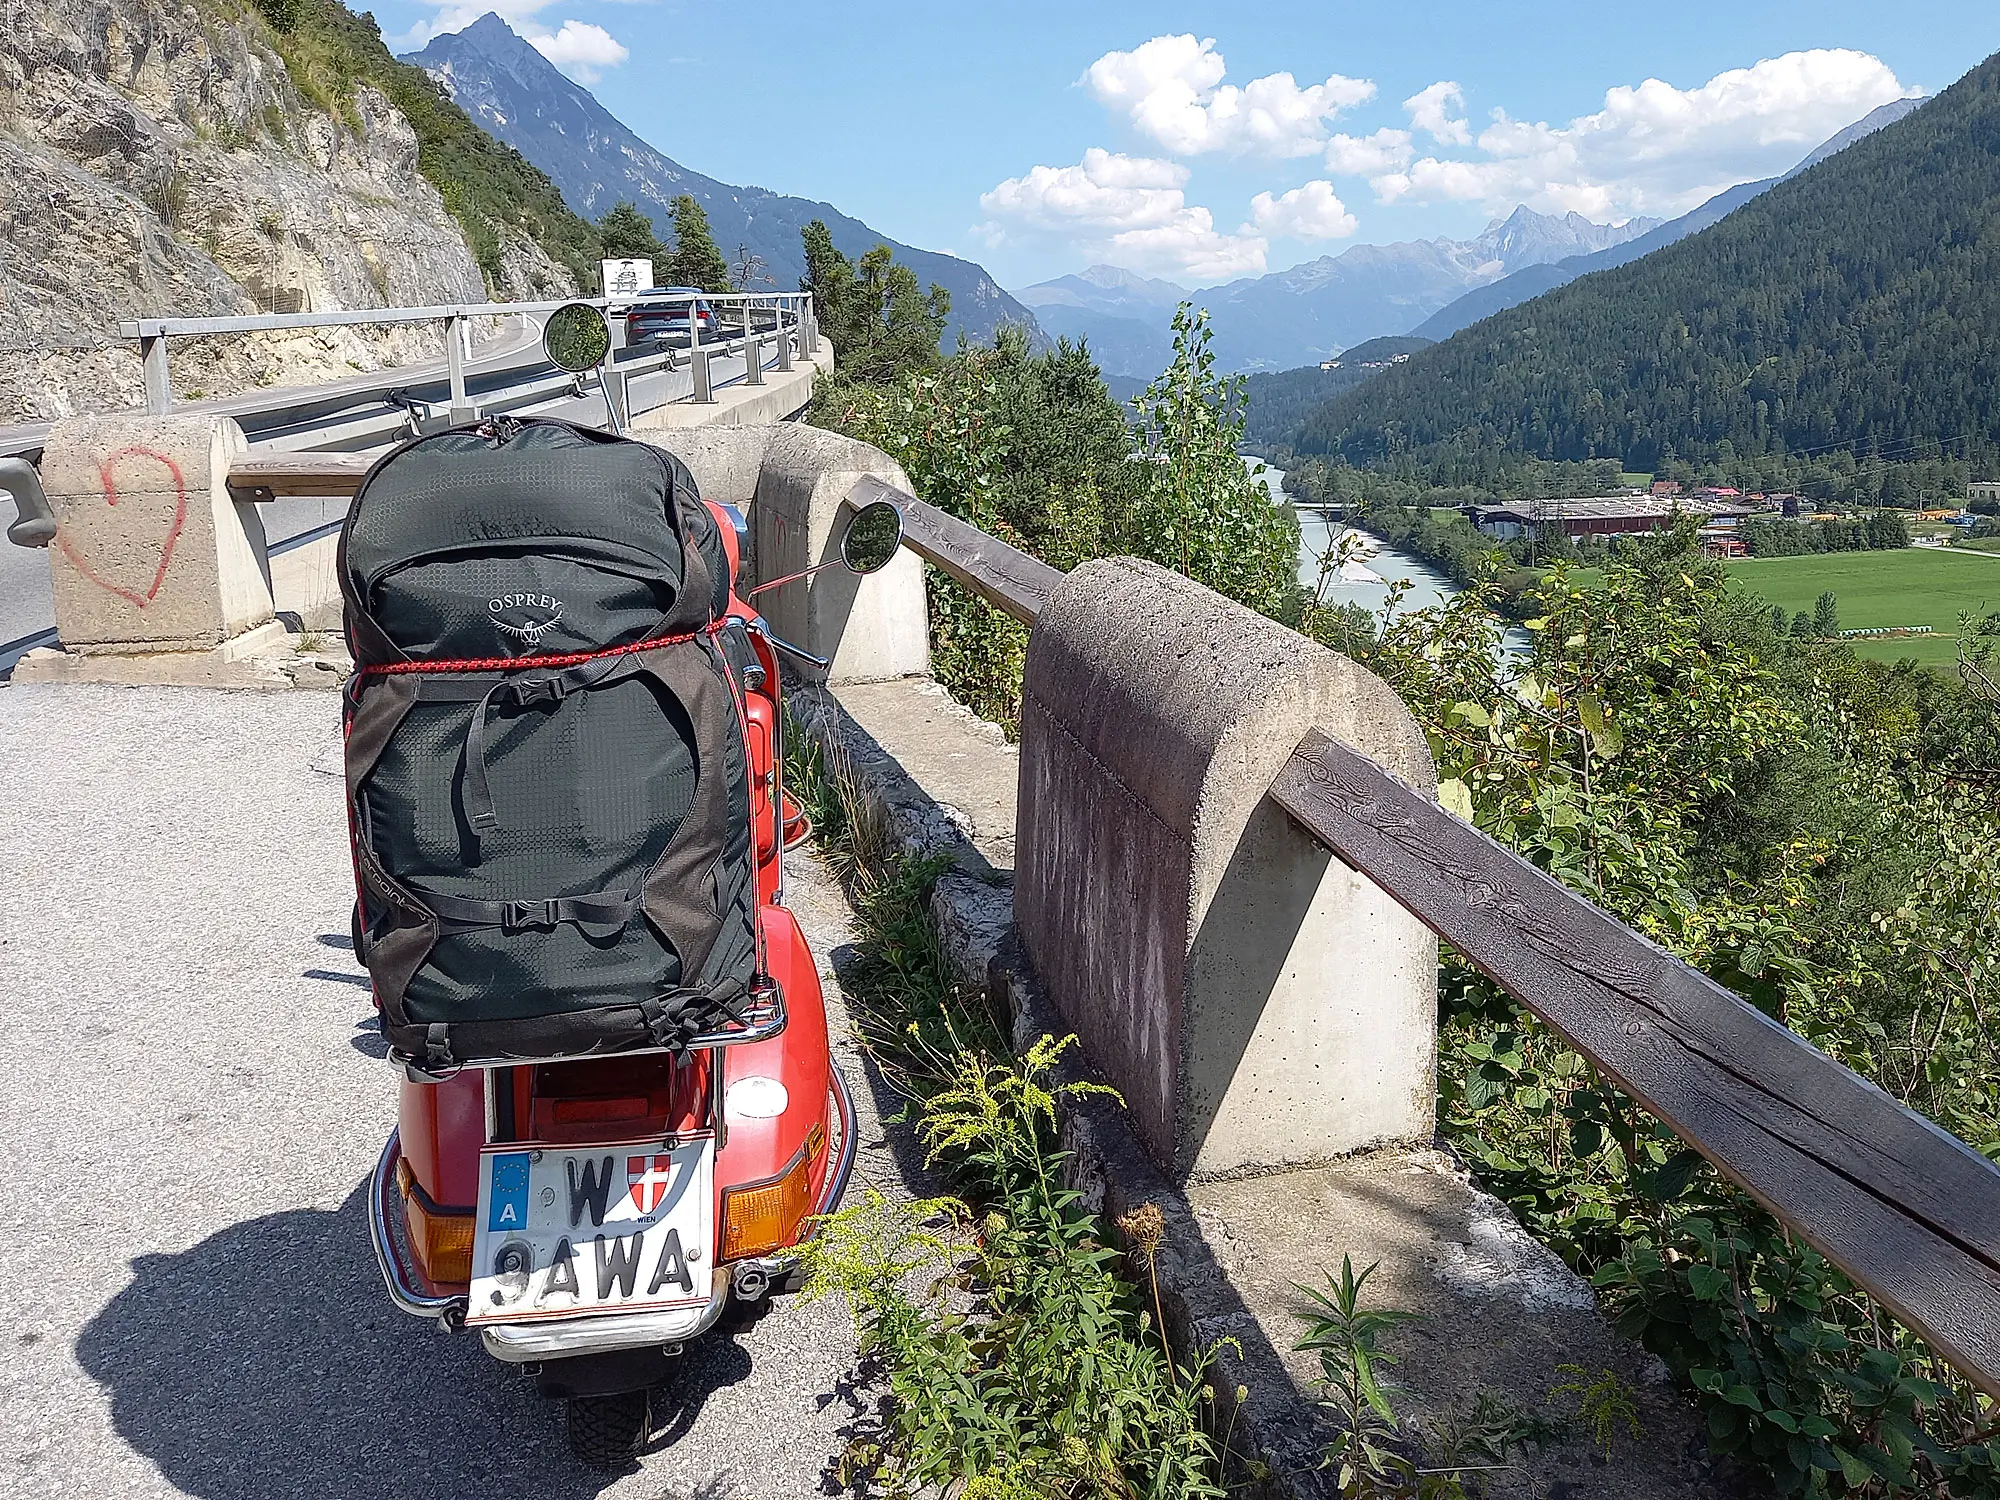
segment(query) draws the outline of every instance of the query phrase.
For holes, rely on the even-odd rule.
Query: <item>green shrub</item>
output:
[[[1206,316],[1183,307],[1176,316],[1176,361],[1129,410],[1112,399],[1086,347],[1062,341],[1051,352],[1032,354],[1021,332],[1004,328],[992,347],[969,346],[885,384],[848,377],[828,381],[816,392],[811,420],[875,443],[902,463],[920,497],[1064,571],[1092,558],[1122,554],[1154,560],[1279,619],[1297,618],[1298,529],[1290,509],[1273,505],[1238,455],[1242,426],[1236,384],[1214,374]],[[1010,729],[1017,723],[1026,631],[1003,613],[934,571],[930,581],[934,673],[962,702]]]
[[[2000,866],[2000,815],[1975,768],[1993,763],[1991,712],[1940,677],[1858,660],[1845,645],[1783,636],[1766,605],[1731,594],[1722,566],[1700,560],[1686,531],[1607,566],[1590,586],[1560,565],[1541,587],[1528,656],[1496,682],[1494,621],[1478,588],[1434,610],[1386,617],[1351,648],[1395,686],[1428,735],[1446,804],[1895,1096],[1991,1155],[2000,1156],[2000,1072],[1988,1018],[2000,1014],[2000,913],[1991,873]],[[2000,1495],[1994,1407],[1922,1343],[1462,960],[1446,954],[1440,1030],[1440,1128],[1488,1188],[1592,1282],[1623,1330],[1657,1353],[1705,1407],[1712,1448],[1762,1470],[1778,1496]]]

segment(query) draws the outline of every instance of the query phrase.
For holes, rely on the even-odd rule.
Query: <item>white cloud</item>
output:
[[[1231,235],[1217,231],[1210,209],[1185,202],[1188,168],[1167,160],[1125,155],[1094,147],[1075,166],[1036,166],[1021,176],[1005,180],[980,198],[989,219],[978,231],[990,246],[1006,241],[1011,227],[1039,237],[1058,238],[1076,251],[1138,270],[1216,280],[1263,271],[1268,242],[1248,225]]]
[[[1122,155],[1094,147],[1087,150],[1081,164],[1059,168],[1038,165],[1022,176],[1004,181],[980,198],[985,211],[1037,228],[1062,229],[1085,225],[1113,230],[1162,226],[1187,212],[1182,189],[1189,176],[1188,169],[1170,161]]]
[[[1373,96],[1375,84],[1333,73],[1322,83],[1301,86],[1289,71],[1266,75],[1240,87],[1221,83],[1227,67],[1213,40],[1184,34],[1157,36],[1129,52],[1112,51],[1097,59],[1084,74],[1083,83],[1105,107],[1124,113],[1139,131],[1178,156],[1217,151],[1282,158],[1311,155],[1326,141],[1325,121]]]
[[[1782,172],[1813,147],[1882,103],[1916,94],[1874,56],[1845,48],[1795,52],[1718,74],[1700,87],[1682,90],[1658,79],[1607,90],[1603,109],[1561,125],[1514,120],[1498,108],[1476,141],[1476,159],[1429,157],[1381,171],[1371,181],[1380,201],[1469,201],[1496,213],[1521,202],[1545,211],[1575,210],[1599,220],[1639,214],[1678,214],[1733,184]],[[1417,102],[1434,95],[1438,120],[1448,127],[1442,83],[1407,101],[1417,126],[1431,129]]]
[[[629,56],[629,50],[600,26],[568,18],[554,35],[532,36],[527,38],[533,46],[558,67],[584,83],[596,81],[603,69],[623,63]]]
[[[420,50],[434,37],[463,30],[489,12],[497,13],[503,21],[565,73],[585,85],[597,81],[604,69],[624,63],[630,51],[599,25],[566,18],[553,33],[537,16],[557,0],[429,0],[436,8],[436,15],[418,20],[407,32],[386,40],[392,52],[402,54]]]
[[[1314,180],[1275,198],[1268,192],[1258,193],[1251,202],[1251,219],[1255,229],[1266,235],[1312,240],[1338,239],[1352,235],[1358,226],[1355,216],[1349,213],[1326,180]]]
[[[1336,133],[1327,143],[1325,161],[1328,170],[1340,175],[1371,176],[1394,170],[1408,164],[1413,154],[1411,132],[1385,127],[1364,138]]]
[[[1462,111],[1464,102],[1462,90],[1456,82],[1441,79],[1403,102],[1414,127],[1427,133],[1441,145],[1470,145],[1472,140],[1467,119],[1453,113],[1454,108]]]

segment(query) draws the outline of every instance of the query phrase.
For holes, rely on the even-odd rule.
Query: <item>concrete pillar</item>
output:
[[[1160,566],[1123,558],[1089,563],[1068,574],[1031,635],[1024,686],[1014,908],[1024,955],[1099,1070],[1121,1093],[1153,1157],[1181,1181],[1321,1162],[1376,1144],[1429,1139],[1433,1131],[1437,944],[1434,938],[1378,888],[1319,848],[1264,793],[1306,730],[1315,726],[1382,762],[1409,784],[1434,795],[1435,773],[1422,734],[1389,686],[1352,662]]]
[[[49,551],[58,635],[66,650],[76,653],[210,650],[273,619],[264,530],[253,503],[233,501],[227,488],[228,465],[247,444],[239,426],[227,418],[106,416],[56,422],[45,446],[41,476],[57,525]]]
[[[907,490],[910,482],[898,464],[881,450],[842,435],[795,422],[655,431],[634,434],[680,456],[708,500],[737,505],[747,513],[753,543],[745,571],[751,580],[780,578],[838,558],[836,543],[847,497],[863,475],[874,475]],[[776,588],[753,601],[776,635],[832,662],[829,681],[867,681],[926,673],[929,667],[925,586],[921,560],[906,550],[884,570],[862,579],[837,566]]]

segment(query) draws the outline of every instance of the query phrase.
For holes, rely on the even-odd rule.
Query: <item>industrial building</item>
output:
[[[1502,541],[1536,532],[1545,527],[1558,527],[1570,538],[1653,532],[1669,528],[1678,516],[1690,516],[1710,525],[1733,526],[1740,518],[1756,513],[1758,507],[1738,500],[1627,495],[1510,501],[1474,508],[1473,520],[1479,530]]]

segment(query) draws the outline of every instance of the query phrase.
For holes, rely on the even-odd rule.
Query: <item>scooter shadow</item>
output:
[[[335,1210],[299,1209],[233,1224],[183,1253],[142,1255],[132,1263],[133,1279],[85,1328],[77,1344],[77,1361],[108,1392],[116,1431],[181,1491],[204,1500],[380,1500],[529,1494],[544,1500],[587,1500],[619,1478],[582,1470],[566,1448],[561,1406],[537,1396],[532,1382],[486,1355],[473,1334],[447,1335],[388,1304],[368,1241],[365,1184]],[[668,1420],[683,1426],[713,1388],[741,1379],[747,1363],[718,1350],[680,1370]]]

